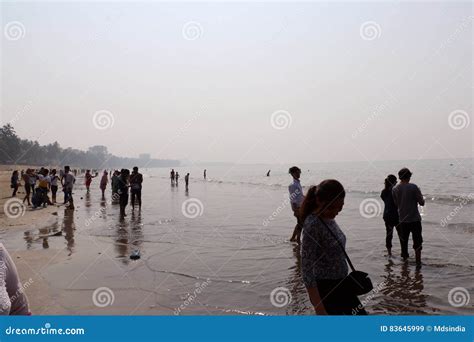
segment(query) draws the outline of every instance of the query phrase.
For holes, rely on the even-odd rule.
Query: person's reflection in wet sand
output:
[[[134,250],[139,250],[141,245],[142,245],[143,239],[142,223],[141,212],[136,213],[132,212],[130,224],[131,226],[131,244]]]
[[[65,234],[65,238],[67,242],[67,249],[69,252],[68,256],[71,256],[73,252],[73,249],[75,245],[74,236],[75,227],[74,218],[74,213],[75,213],[74,209],[70,209],[66,208],[64,211],[63,223],[62,230],[63,230]]]
[[[117,226],[117,235],[115,241],[115,248],[117,255],[117,257],[121,259],[123,263],[127,265],[129,262],[129,257],[130,253],[129,248],[129,244],[130,236],[128,228],[129,228],[129,223],[122,218],[119,218],[119,222]]]
[[[426,296],[423,292],[424,287],[423,280],[423,276],[420,270],[416,268],[412,276],[410,267],[408,263],[403,263],[400,265],[401,269],[400,276],[397,276],[393,269],[395,265],[391,259],[385,267],[386,275],[383,276],[384,280],[383,285],[380,292],[383,296],[378,304],[373,305],[374,310],[378,313],[399,313],[422,314],[427,314],[427,310]]]
[[[25,231],[24,234],[24,239],[26,242],[26,250],[31,249],[33,241],[33,236],[30,231]]]
[[[301,262],[300,245],[294,245],[293,248],[293,254],[295,258],[295,265],[289,268],[291,275],[288,279],[287,287],[290,291],[291,295],[291,300],[286,308],[287,310],[287,314],[295,315],[304,313],[312,309],[312,306],[310,305],[305,286],[302,281],[301,268]]]

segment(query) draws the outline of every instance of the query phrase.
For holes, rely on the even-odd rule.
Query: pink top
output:
[[[2,243],[0,243],[0,315],[31,315],[29,308],[27,297],[24,293],[24,288],[20,283],[16,267],[8,252]]]

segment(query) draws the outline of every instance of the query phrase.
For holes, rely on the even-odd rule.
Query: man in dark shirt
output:
[[[120,218],[123,218],[128,215],[125,214],[125,209],[128,203],[129,193],[128,194],[129,181],[130,171],[127,169],[122,169],[119,176],[118,185],[119,202],[120,206]]]
[[[402,259],[407,260],[409,256],[408,251],[408,240],[411,232],[413,240],[413,248],[415,249],[416,261],[418,267],[421,267],[422,233],[421,217],[418,209],[418,205],[424,206],[425,202],[421,192],[417,185],[409,182],[412,174],[409,169],[403,168],[398,173],[400,181],[401,182],[392,189],[393,198],[398,210],[400,225],[402,249]]]
[[[138,172],[138,167],[135,166],[130,176],[131,199],[132,210],[134,210],[135,204],[135,200],[138,202],[139,210],[141,210],[142,201],[141,200],[141,194],[143,178],[142,174]]]

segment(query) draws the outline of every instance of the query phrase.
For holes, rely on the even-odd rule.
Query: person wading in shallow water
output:
[[[129,184],[129,179],[130,171],[127,169],[122,169],[120,173],[120,175],[118,183],[118,193],[120,197],[119,199],[120,209],[120,218],[123,218],[127,216],[125,213],[125,209],[128,203],[129,195],[129,190],[128,192]]]
[[[90,186],[92,181],[92,179],[96,177],[96,175],[92,175],[90,171],[91,170],[86,170],[85,179],[85,183],[87,192],[91,191],[90,190]]]
[[[318,315],[363,315],[367,314],[356,294],[341,285],[348,274],[348,267],[344,251],[347,238],[334,219],[342,209],[344,205],[345,191],[341,183],[336,180],[330,179],[322,182],[317,186],[312,186],[308,191],[301,209],[303,224],[301,255],[302,274],[304,283],[307,289],[310,300],[315,310]]]
[[[175,177],[175,172],[173,168],[170,173],[171,185],[174,185]]]
[[[70,171],[70,167],[65,165],[64,170],[64,174],[62,180],[63,189],[64,193],[64,204],[69,203],[69,204],[68,208],[72,209],[74,208],[74,204],[72,195],[73,187],[75,182],[75,178]]]
[[[105,197],[105,192],[108,182],[108,174],[107,170],[104,170],[100,182],[100,187],[102,194],[102,199],[106,198]]]
[[[142,205],[141,194],[142,188],[143,178],[142,174],[138,172],[138,167],[135,166],[130,177],[131,196],[131,200],[132,210],[134,210],[135,206],[135,202],[137,202],[140,211]]]
[[[185,189],[188,190],[189,180],[189,175],[190,175],[188,172],[185,176]]]
[[[301,172],[300,168],[294,166],[289,169],[289,173],[293,178],[293,182],[289,185],[289,189],[290,201],[294,216],[296,217],[297,223],[295,227],[290,241],[300,243],[300,238],[301,234],[302,224],[300,217],[300,208],[303,202],[304,198],[303,191],[300,182],[300,178]]]
[[[385,181],[385,187],[382,191],[380,196],[384,202],[384,206],[383,219],[385,223],[386,231],[386,245],[388,256],[391,256],[393,232],[394,227],[395,228],[400,239],[401,236],[400,233],[398,211],[397,207],[394,202],[392,194],[392,188],[396,185],[397,181],[396,176],[392,175],[388,175]]]
[[[413,247],[415,251],[416,263],[418,268],[421,267],[421,254],[423,238],[422,237],[422,232],[421,217],[418,209],[418,205],[424,206],[425,202],[421,191],[417,185],[409,182],[413,173],[407,168],[402,168],[398,174],[400,181],[401,182],[392,189],[393,199],[398,208],[401,236],[401,256],[406,262],[409,256],[408,251],[408,241],[411,232],[413,241]]]

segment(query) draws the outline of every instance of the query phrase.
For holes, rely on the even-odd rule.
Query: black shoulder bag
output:
[[[358,296],[365,294],[369,292],[373,289],[373,285],[367,273],[360,271],[356,271],[344,247],[337,237],[323,220],[319,218],[324,225],[337,242],[344,253],[346,259],[352,271],[351,273],[347,275],[342,284],[344,288]]]

